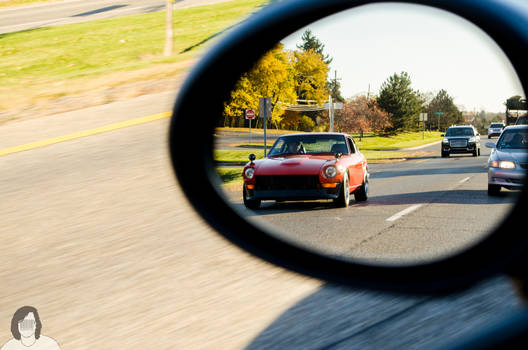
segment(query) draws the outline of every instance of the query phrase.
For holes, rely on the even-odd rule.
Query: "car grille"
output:
[[[261,175],[255,177],[256,181],[256,189],[265,190],[286,190],[309,189],[317,189],[319,186],[319,175]]]
[[[453,147],[466,147],[467,145],[467,141],[466,139],[463,139],[459,140],[450,140],[450,146]]]

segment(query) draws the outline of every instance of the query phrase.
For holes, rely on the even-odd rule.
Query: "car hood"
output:
[[[492,155],[493,160],[505,160],[516,161],[519,163],[524,163],[528,162],[528,150],[522,149],[495,149],[495,151]]]
[[[275,157],[271,157],[255,161],[255,175],[315,175],[320,173],[322,167],[326,164],[330,164],[335,162],[334,156],[306,155],[293,155],[295,156]]]

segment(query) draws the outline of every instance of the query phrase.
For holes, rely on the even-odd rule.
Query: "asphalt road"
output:
[[[483,147],[480,158],[469,155],[453,155],[448,158],[441,158],[438,144],[419,151],[437,151],[437,156],[416,158],[401,162],[370,165],[370,194],[368,202],[356,203],[352,196],[350,208],[335,208],[332,201],[277,202],[264,201],[260,210],[252,211],[244,208],[240,194],[232,196],[234,205],[247,217],[259,224],[274,230],[280,236],[301,245],[305,245],[332,255],[386,262],[407,262],[428,260],[459,251],[482,238],[504,218],[516,202],[518,192],[503,190],[501,196],[491,198],[487,194],[487,160],[490,150]]]
[[[43,323],[42,333],[57,340],[62,349],[242,349],[319,349],[324,348],[373,349],[429,348],[458,338],[518,309],[519,304],[508,281],[502,278],[489,281],[465,293],[442,298],[406,296],[344,288],[296,275],[255,259],[219,238],[188,205],[172,174],[166,146],[168,118],[157,121],[79,138],[0,157],[0,237],[1,253],[0,344],[10,339],[10,320],[15,310],[24,305],[37,306]],[[370,217],[370,206],[380,208],[385,218],[412,204],[425,203],[416,213],[436,228],[439,219],[425,213],[430,206],[442,206],[450,202],[434,192],[441,188],[475,191],[481,174],[468,165],[473,162],[482,170],[484,156],[477,159],[463,157],[444,160],[432,159],[416,164],[405,175],[399,163],[374,168],[372,197],[367,206],[350,208],[345,211],[328,208],[295,209],[303,215],[339,214],[341,218],[361,212]],[[59,115],[6,123],[0,127],[0,148],[55,137],[169,110],[174,94],[158,94]],[[412,189],[426,191],[429,202],[402,195],[386,181],[434,177],[445,178],[440,187],[425,183]],[[459,169],[442,175],[441,163]],[[490,204],[469,203],[472,199],[464,199],[462,205],[480,207]],[[469,176],[475,176],[461,185],[457,182]],[[509,202],[509,194],[497,200]],[[415,235],[414,230],[405,231],[401,234]],[[410,215],[399,223],[404,226]],[[434,174],[419,174],[423,170]]]
[[[0,10],[0,34],[45,27],[84,22],[101,19],[117,17],[136,14],[161,11],[165,10],[166,0],[92,0],[88,1],[80,0],[67,0],[63,1],[49,2],[38,4],[6,8]],[[175,0],[174,7],[176,9],[228,1],[230,0]]]

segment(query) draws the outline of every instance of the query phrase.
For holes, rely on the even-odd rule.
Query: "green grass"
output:
[[[352,134],[357,145],[360,149],[373,149],[377,150],[390,149],[397,149],[414,147],[430,143],[441,140],[440,132],[425,132],[424,139],[422,139],[422,132],[411,132],[407,133],[403,133],[392,136],[383,136],[365,135],[360,142],[359,134]]]
[[[63,94],[70,93],[68,86],[77,80],[82,82],[116,72],[120,73],[140,70],[157,66],[161,67],[190,60],[200,55],[203,49],[229,28],[267,3],[267,0],[236,0],[222,3],[184,9],[174,10],[174,54],[168,58],[163,56],[165,29],[165,12],[156,12],[54,27],[36,29],[12,33],[0,34],[0,94],[7,100],[12,96],[18,94],[27,96],[33,87],[43,90],[47,87],[64,84]],[[173,74],[174,70],[167,69],[167,76]],[[38,91],[40,95],[46,92]]]
[[[7,0],[5,1],[0,1],[0,8],[6,7],[10,7],[38,3],[51,2],[58,1],[56,0]]]
[[[249,154],[253,153],[256,157],[256,159],[260,159],[264,157],[264,150],[214,150],[214,157],[215,161],[222,162],[249,162]]]
[[[223,183],[227,184],[234,183],[243,182],[242,173],[243,168],[242,167],[238,168],[221,168],[221,167],[216,169],[217,172],[221,179]]]

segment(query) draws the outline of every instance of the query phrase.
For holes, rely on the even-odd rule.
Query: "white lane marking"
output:
[[[464,183],[471,179],[471,177],[467,177],[463,179],[458,182],[460,184]]]
[[[415,204],[401,211],[386,219],[386,221],[393,222],[406,215],[416,210],[422,206],[422,204]]]

